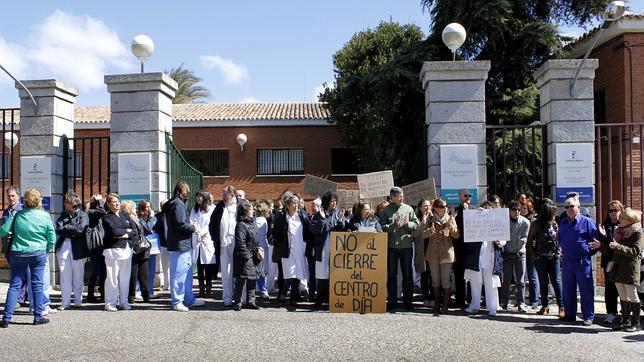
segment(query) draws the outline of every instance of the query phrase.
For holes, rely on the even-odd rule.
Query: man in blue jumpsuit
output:
[[[594,317],[594,286],[592,273],[591,256],[598,250],[592,250],[589,244],[597,237],[597,228],[593,220],[580,214],[580,203],[578,197],[568,197],[565,202],[566,216],[560,220],[559,229],[559,238],[563,256],[562,264],[562,275],[563,303],[566,315],[560,320],[574,321],[576,317],[577,298],[576,291],[578,286],[580,291],[582,315],[586,326],[592,325]]]

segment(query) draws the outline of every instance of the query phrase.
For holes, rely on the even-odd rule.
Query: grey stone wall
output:
[[[440,177],[440,146],[452,144],[475,145],[477,149],[478,192],[479,200],[485,199],[487,194],[485,111],[485,83],[490,67],[490,61],[443,61],[439,62],[425,62],[421,71],[420,77],[425,93],[425,100],[427,135],[428,176],[435,178],[438,193],[442,185]]]
[[[178,83],[163,73],[145,73],[143,74],[111,75],[104,76],[111,98],[110,143],[110,158],[111,190],[118,193],[118,155],[122,153],[151,153],[151,202],[154,210],[158,210],[160,200],[165,198],[172,185],[167,185],[167,152],[165,142],[165,133],[172,134],[172,103]]]

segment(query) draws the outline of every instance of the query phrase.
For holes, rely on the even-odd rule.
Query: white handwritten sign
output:
[[[394,183],[392,171],[388,170],[389,171],[383,171],[357,175],[357,177],[360,193],[363,198],[369,198],[387,196],[389,195],[390,191],[394,186]]]
[[[359,198],[360,194],[358,190],[337,190],[338,197],[337,204],[338,209],[343,210],[351,210],[354,204],[359,202]]]
[[[464,224],[463,228],[464,242],[476,242],[502,240],[510,240],[510,231],[509,208],[496,208],[494,209],[484,209],[464,210],[463,219]]]

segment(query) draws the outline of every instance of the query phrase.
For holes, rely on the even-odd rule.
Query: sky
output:
[[[0,7],[0,63],[19,79],[57,79],[79,90],[77,105],[108,105],[109,97],[102,76],[109,74],[139,73],[139,61],[130,53],[131,38],[139,34],[146,34],[155,42],[155,52],[145,64],[145,72],[158,72],[183,65],[203,79],[202,85],[210,90],[212,97],[206,101],[216,103],[259,102],[315,102],[323,84],[333,82],[332,56],[357,32],[376,27],[381,21],[418,24],[425,34],[429,34],[430,16],[421,8],[419,0],[336,0],[314,1],[279,0],[269,1],[185,1],[179,2],[141,0],[137,1],[99,1],[63,0],[51,1],[22,0],[7,2]],[[0,71],[0,107],[18,106],[18,96],[12,80]],[[635,1],[630,4],[633,11],[644,12],[644,1]],[[563,33],[579,35],[585,29],[564,28]]]

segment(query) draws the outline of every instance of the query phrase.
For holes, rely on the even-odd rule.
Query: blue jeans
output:
[[[537,272],[535,262],[535,257],[531,255],[526,257],[526,270],[529,283],[529,296],[530,302],[533,306],[538,305],[539,301],[539,293],[540,283]]]
[[[525,303],[524,289],[525,285],[524,281],[525,275],[526,257],[524,253],[520,253],[517,255],[511,255],[504,253],[503,258],[503,282],[501,288],[501,301],[504,308],[509,303],[510,297],[510,285],[514,275],[514,279],[516,287],[516,294],[517,302],[520,306]]]
[[[387,269],[388,277],[387,282],[388,298],[388,302],[391,307],[395,306],[397,302],[397,286],[398,264],[400,262],[403,280],[402,282],[403,296],[403,303],[407,306],[412,304],[413,292],[413,284],[414,286],[412,265],[413,263],[413,247],[400,249],[394,248],[389,248],[387,257],[388,259]]]
[[[554,291],[558,307],[563,306],[562,301],[561,274],[561,261],[560,257],[546,258],[548,257],[539,257],[535,262],[539,278],[539,282],[541,289],[541,303],[543,307],[548,307],[548,283],[550,282],[553,286]]]
[[[153,296],[154,294],[154,283],[156,271],[157,257],[156,253],[155,255],[150,255],[148,261],[148,292],[149,296]]]
[[[46,254],[46,260],[43,274],[42,278],[43,282],[42,289],[42,304],[43,310],[47,309],[51,303],[49,295],[50,285],[50,271],[49,254]],[[27,285],[28,290],[30,296],[34,296],[32,288],[30,268],[28,267],[26,271]],[[34,303],[32,303],[32,298],[30,297],[29,309],[32,314],[34,313]]]
[[[195,297],[192,291],[193,280],[192,255],[192,249],[184,252],[170,251],[170,269],[171,301],[172,307],[182,302],[186,307],[190,307],[195,301]]]
[[[10,252],[9,257],[9,262],[11,270],[11,279],[4,310],[3,320],[11,321],[13,315],[18,296],[28,268],[31,270],[30,278],[32,289],[31,294],[32,303],[35,309],[34,320],[38,320],[43,319],[42,315],[43,309],[43,279],[47,257],[47,252],[42,251],[28,253]]]

